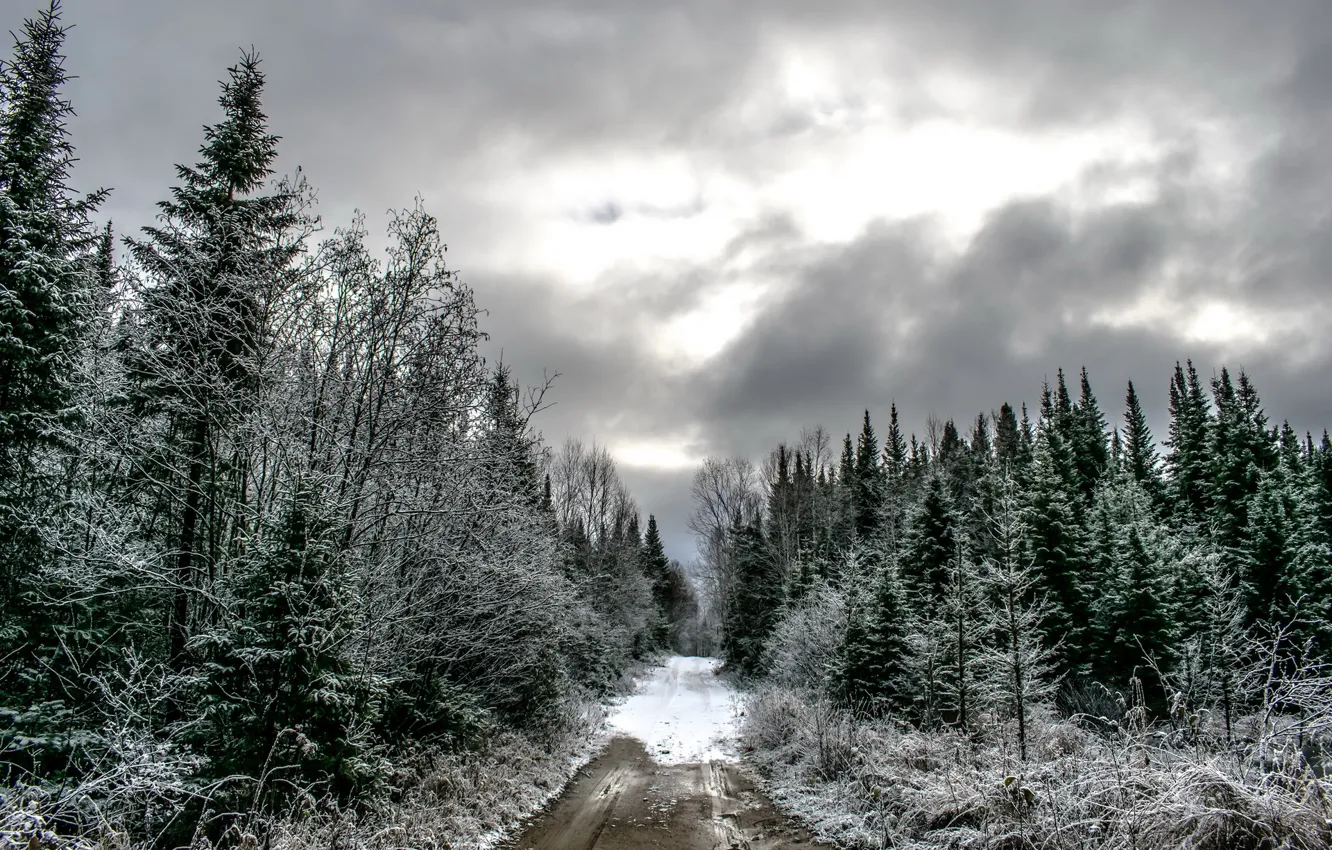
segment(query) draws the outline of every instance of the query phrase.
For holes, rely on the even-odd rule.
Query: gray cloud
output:
[[[698,450],[758,454],[815,421],[845,431],[865,405],[880,419],[894,398],[913,429],[931,413],[966,420],[1005,401],[1035,400],[1041,376],[1087,364],[1106,413],[1117,417],[1125,379],[1136,380],[1159,434],[1164,428],[1165,384],[1175,359],[1192,356],[1205,374],[1222,361],[1251,371],[1271,413],[1304,429],[1332,422],[1326,325],[1332,256],[1332,180],[1325,154],[1332,118],[1332,6],[1322,0],[1072,4],[1061,0],[831,0],[649,2],[642,0],[435,2],[177,2],[173,0],[66,0],[76,122],[80,185],[115,187],[105,212],[130,231],[147,222],[174,179],[172,163],[193,161],[202,125],[215,119],[216,83],[241,46],[256,45],[269,72],[268,108],[287,170],[299,163],[317,186],[327,221],[342,224],[358,206],[375,222],[421,193],[488,316],[491,356],[502,354],[531,382],[547,369],[562,373],[541,425],[548,438],[693,435]],[[1145,197],[1080,205],[1061,195],[1014,197],[990,212],[969,244],[953,246],[930,218],[872,222],[855,238],[839,244],[816,243],[786,209],[760,209],[715,256],[611,270],[595,288],[569,289],[560,269],[516,271],[495,260],[530,243],[512,177],[573,155],[597,162],[625,153],[664,152],[762,187],[776,166],[775,144],[830,145],[819,109],[854,125],[878,107],[911,125],[947,114],[928,77],[945,71],[978,87],[973,119],[1026,135],[1141,125],[1156,143],[1146,159],[1127,151],[1085,168],[1077,186],[1094,198],[1133,183],[1151,188]],[[697,368],[662,363],[652,347],[653,322],[699,309],[718,284],[747,275],[770,281],[757,313],[721,354]],[[857,74],[894,94],[882,102],[869,88],[811,104],[785,104],[765,55],[783,39],[813,48],[870,42],[872,51],[845,51]],[[1156,292],[1194,306],[1215,298],[1234,305],[1240,318],[1275,316],[1256,342],[1186,339],[1192,314],[1170,314],[1154,322],[1092,321],[1131,308]],[[687,221],[710,211],[707,200],[666,205],[615,188],[565,212],[612,235],[636,220]],[[658,514],[673,555],[686,558],[687,471],[625,470],[645,510]],[[1220,176],[1207,135],[1219,127],[1234,144]],[[0,27],[16,29],[32,1],[0,8]],[[725,271],[742,256],[758,258],[748,272]]]

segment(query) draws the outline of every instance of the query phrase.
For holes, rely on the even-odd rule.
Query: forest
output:
[[[964,427],[931,417],[924,439],[904,436],[894,404],[882,443],[866,411],[858,437],[845,436],[838,456],[821,426],[777,447],[760,468],[742,458],[710,459],[695,474],[693,529],[699,535],[727,663],[750,680],[745,742],[788,803],[843,843],[868,846],[1113,847],[1317,848],[1332,840],[1326,791],[1332,706],[1332,442],[1269,420],[1251,378],[1222,369],[1205,383],[1190,361],[1168,378],[1169,433],[1159,449],[1131,381],[1118,427],[1110,427],[1083,368],[1074,395],[1062,370],[1042,386],[1035,415],[1006,403]]]
[[[273,174],[279,143],[263,110],[264,70],[252,51],[224,71],[214,123],[204,128],[195,164],[178,164],[153,226],[123,236],[96,216],[108,192],[75,193],[62,12],[57,1],[27,19],[0,74],[0,847],[353,846],[448,846],[508,827],[560,787],[599,720],[599,707],[634,667],[690,640],[694,596],[649,516],[646,527],[606,448],[572,441],[554,451],[532,426],[550,387],[519,388],[507,367],[481,357],[483,312],[470,289],[448,265],[436,220],[417,202],[390,217],[383,256],[375,254],[363,215],[326,231],[305,176]]]
[[[447,260],[439,224],[418,198],[375,225],[363,214],[326,226],[307,175],[277,173],[280,140],[264,110],[264,66],[252,49],[224,69],[212,120],[159,198],[154,225],[123,234],[102,217],[110,190],[77,192],[62,8],[53,0],[25,21],[0,67],[0,848],[490,847],[559,792],[594,752],[608,705],[662,655],[719,655],[744,704],[737,721],[743,761],[770,797],[825,839],[847,847],[1313,849],[1332,846],[1332,438],[1296,430],[1265,411],[1251,375],[1180,358],[1171,374],[1135,376],[1168,392],[1168,433],[1154,435],[1133,382],[1103,411],[1086,370],[1031,380],[1037,404],[978,398],[975,420],[927,418],[922,437],[904,431],[895,405],[841,439],[814,425],[761,459],[708,457],[692,476],[697,565],[668,559],[656,517],[639,509],[606,445],[575,439],[548,446],[538,427],[557,385],[521,386],[514,364],[488,361],[485,305]]]

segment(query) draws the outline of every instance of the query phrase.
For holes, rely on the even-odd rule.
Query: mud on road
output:
[[[714,760],[700,763],[664,765],[654,762],[640,740],[617,736],[602,755],[585,767],[552,806],[536,817],[523,834],[507,846],[512,850],[642,850],[655,847],[676,850],[702,850],[806,848],[816,844],[809,833],[775,808],[733,764]]]

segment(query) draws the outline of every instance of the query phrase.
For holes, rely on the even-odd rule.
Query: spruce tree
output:
[[[941,473],[935,472],[927,480],[921,502],[909,524],[906,545],[901,564],[902,579],[908,591],[919,595],[926,604],[941,598],[947,586],[950,568],[958,543],[956,517]]]
[[[762,649],[784,601],[783,578],[767,547],[761,527],[756,522],[734,526],[730,543],[732,564],[735,576],[726,612],[723,646],[728,662],[734,664],[744,675],[759,672],[762,664]]]
[[[498,489],[516,494],[522,503],[534,509],[542,507],[544,485],[539,465],[537,439],[530,431],[527,421],[520,408],[519,389],[512,377],[510,368],[501,362],[493,371],[487,391],[485,418],[488,431],[484,449],[487,456],[487,470],[493,485]]]
[[[862,429],[857,442],[853,469],[854,483],[852,494],[854,509],[854,526],[857,538],[862,541],[871,541],[878,535],[882,516],[884,489],[883,470],[879,464],[880,451],[876,435],[871,423],[868,409],[864,413]]]
[[[78,198],[68,184],[75,153],[66,126],[74,110],[62,91],[71,78],[65,70],[63,50],[67,29],[62,25],[60,3],[54,2],[25,23],[16,39],[11,60],[0,68],[0,484],[13,480],[27,465],[27,454],[51,427],[51,419],[64,409],[70,397],[69,373],[80,343],[81,329],[91,307],[90,295],[97,273],[92,256],[95,240],[88,218],[105,197],[105,191]]]
[[[1161,566],[1149,550],[1134,522],[1123,530],[1115,548],[1115,572],[1109,585],[1100,587],[1098,624],[1103,647],[1098,656],[1098,672],[1108,684],[1126,688],[1129,678],[1140,677],[1151,662],[1168,671],[1173,661],[1175,633],[1167,583]],[[1153,701],[1159,707],[1163,695],[1156,692],[1157,683],[1152,681]]]
[[[856,501],[858,481],[856,475],[856,454],[849,431],[845,436],[838,467],[834,481],[836,496],[836,513],[832,532],[833,544],[840,551],[853,544],[856,527]]]
[[[1027,486],[1022,520],[1031,564],[1042,591],[1048,595],[1048,608],[1042,631],[1062,641],[1058,653],[1061,677],[1082,673],[1087,658],[1085,630],[1088,622],[1088,591],[1084,578],[1082,527],[1076,507],[1079,496],[1061,471],[1062,439],[1055,429],[1043,429],[1036,440],[1035,457]]]
[[[1159,458],[1150,429],[1148,425],[1133,384],[1130,380],[1126,391],[1122,465],[1130,477],[1147,491],[1158,504],[1165,497],[1159,471]]]
[[[1019,429],[1019,438],[1016,455],[1015,474],[1016,478],[1020,483],[1029,470],[1034,458],[1035,433],[1025,402],[1021,407],[1022,414]]]
[[[1049,619],[1047,597],[1025,551],[1027,534],[1022,522],[1023,506],[1016,478],[1011,473],[1000,476],[994,510],[986,517],[986,533],[990,541],[988,548],[992,553],[983,572],[984,597],[988,602],[987,622],[989,635],[982,658],[983,699],[1003,715],[1016,720],[1019,756],[1025,762],[1028,754],[1028,718],[1033,708],[1053,695],[1058,681],[1055,670],[1056,658],[1043,627]],[[1059,637],[1049,638],[1057,645]]]
[[[1177,361],[1170,385],[1169,408],[1171,419],[1168,444],[1170,452],[1165,462],[1169,474],[1169,488],[1176,513],[1185,520],[1196,523],[1205,520],[1209,505],[1208,435],[1210,414],[1197,373],[1191,361],[1187,361],[1187,367],[1182,367]]]
[[[1213,380],[1212,385],[1216,417],[1212,425],[1208,451],[1209,495],[1211,527],[1224,551],[1235,551],[1242,547],[1248,520],[1249,503],[1257,492],[1265,460],[1258,449],[1250,416],[1237,392],[1227,369],[1222,368],[1219,376]]]
[[[656,608],[655,621],[652,625],[653,648],[662,649],[668,647],[672,614],[678,603],[674,596],[675,587],[669,561],[666,555],[655,516],[650,514],[640,562],[644,573],[651,583],[652,597]]]
[[[169,547],[175,554],[173,586],[168,619],[169,659],[176,670],[184,668],[194,596],[203,567],[217,557],[211,546],[219,537],[206,525],[218,512],[205,509],[205,502],[216,502],[216,458],[209,456],[223,428],[249,406],[258,380],[256,356],[266,343],[265,297],[301,249],[290,233],[302,223],[294,191],[285,187],[270,195],[255,195],[272,173],[279,138],[269,132],[261,104],[264,81],[257,55],[247,53],[230,69],[219,100],[224,120],[205,129],[200,164],[176,167],[182,184],[172,190],[171,200],[159,202],[161,226],[144,228],[144,240],[129,242],[132,253],[152,279],[145,297],[148,337],[134,355],[146,408],[167,414],[179,439],[180,505]]]
[[[984,609],[984,594],[979,567],[959,541],[948,571],[947,583],[938,616],[945,639],[945,659],[940,672],[941,686],[941,712],[944,722],[966,733],[971,729],[974,716],[979,712],[984,642],[987,619]]]
[[[1293,607],[1301,591],[1296,563],[1297,545],[1299,535],[1294,493],[1285,468],[1278,468],[1263,476],[1250,506],[1246,507],[1247,523],[1239,556],[1241,584],[1249,614],[1249,622],[1283,623],[1294,614]]]
[[[258,786],[233,789],[240,803],[268,810],[300,787],[322,788],[345,800],[373,780],[381,769],[366,740],[375,705],[375,684],[353,665],[349,641],[356,624],[356,602],[335,528],[316,488],[298,484],[276,522],[260,531],[231,581],[232,607],[221,624],[195,638],[194,651],[206,661],[199,707],[203,720],[198,745],[210,757],[209,773],[215,778],[252,777]],[[267,776],[281,777],[281,782],[263,781]]]
[[[1001,467],[1006,466],[1012,467],[1017,464],[1021,450],[1020,445],[1021,436],[1018,421],[1013,407],[1004,401],[995,417],[995,450],[996,458]]]
[[[856,552],[850,552],[843,573],[862,579],[851,585],[847,625],[839,653],[839,666],[835,678],[837,687],[843,698],[852,705],[875,714],[905,712],[912,703],[911,649],[908,629],[911,617],[906,592],[898,578],[897,565],[890,559],[868,576],[861,576],[864,568]]]
[[[88,218],[107,193],[79,197],[68,184],[75,153],[66,128],[74,109],[63,93],[69,79],[63,54],[66,33],[58,1],[22,23],[10,61],[0,65],[0,714],[9,718],[0,748],[9,753],[44,751],[33,758],[53,757],[62,771],[72,753],[73,702],[83,701],[88,680],[70,656],[75,644],[97,643],[108,637],[102,623],[89,622],[89,610],[101,605],[67,600],[78,591],[53,573],[69,543],[52,533],[67,516],[69,489],[75,483],[73,463],[49,462],[77,453],[80,441],[67,439],[77,424],[75,366],[85,348],[99,282],[106,277],[110,254],[99,246]]]
[[[1084,502],[1090,503],[1097,486],[1105,475],[1109,465],[1109,454],[1107,440],[1107,424],[1091,389],[1087,372],[1084,366],[1080,374],[1080,397],[1071,415],[1070,433],[1072,438],[1071,442],[1081,495]]]
[[[907,443],[899,424],[898,411],[894,401],[890,406],[890,424],[883,451],[883,465],[887,476],[891,482],[897,482],[905,475],[908,459],[908,448]]]

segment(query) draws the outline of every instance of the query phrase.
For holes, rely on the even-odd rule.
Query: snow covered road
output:
[[[649,677],[639,683],[636,692],[615,709],[609,720],[613,733],[639,739],[653,760],[660,764],[680,764],[735,759],[735,724],[739,703],[733,690],[715,674],[722,662],[711,658],[674,656],[664,665],[653,669]]]
[[[736,693],[714,674],[720,662],[709,658],[673,657],[639,681],[635,694],[615,708],[609,720],[613,737],[605,751],[579,772],[557,801],[508,845],[508,850],[689,850],[815,850],[810,834],[781,812],[740,771],[735,758],[736,717],[739,703]]]

